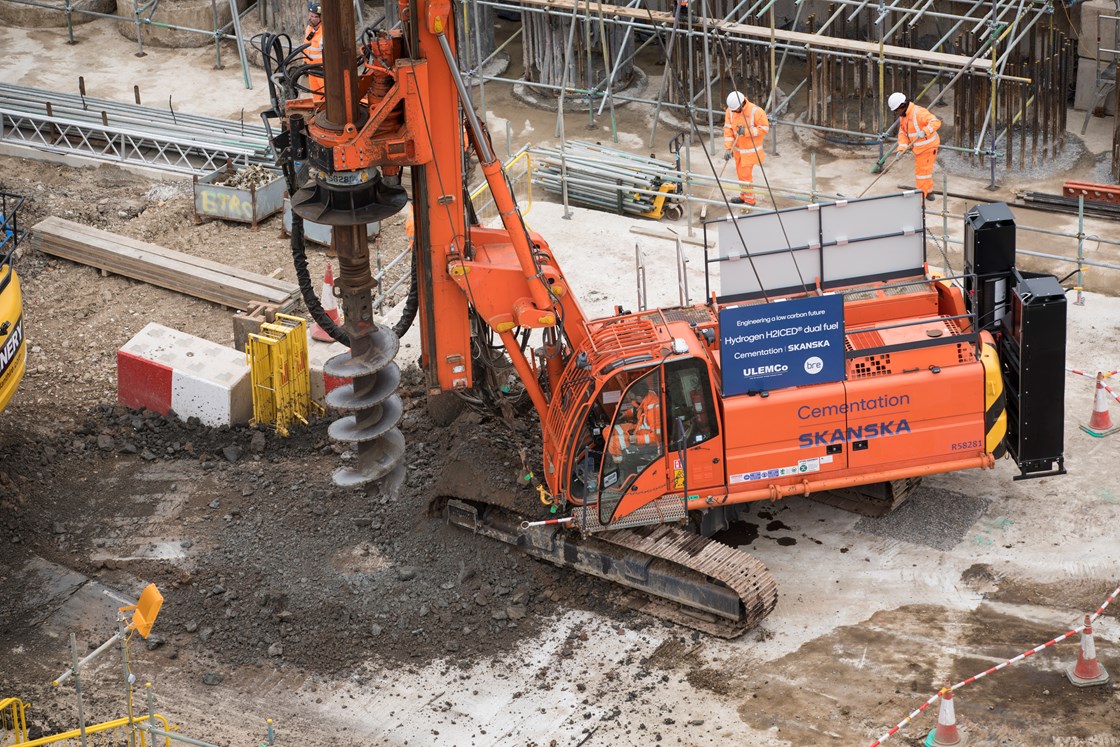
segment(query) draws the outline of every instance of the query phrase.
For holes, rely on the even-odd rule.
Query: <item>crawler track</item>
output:
[[[447,504],[447,521],[483,535],[514,545],[533,557],[611,581],[643,594],[643,599],[630,605],[637,609],[719,637],[734,638],[757,626],[773,609],[777,601],[777,584],[760,562],[747,553],[670,524],[615,530],[589,535],[554,525],[520,529],[521,517],[502,507],[452,499]]]

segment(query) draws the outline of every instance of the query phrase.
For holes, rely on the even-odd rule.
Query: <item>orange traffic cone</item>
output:
[[[1067,678],[1076,686],[1083,687],[1106,684],[1110,680],[1110,676],[1101,664],[1097,661],[1090,616],[1086,614],[1084,630],[1081,635],[1081,643],[1076,664],[1066,669]]]
[[[1080,425],[1081,429],[1092,436],[1101,438],[1120,431],[1120,427],[1114,426],[1109,412],[1107,395],[1103,381],[1103,374],[1098,372],[1096,379],[1096,388],[1093,411],[1088,424]]]
[[[333,289],[334,280],[332,264],[328,262],[326,267],[320,300],[323,308],[327,315],[335,324],[339,324],[339,313]],[[311,336],[315,340],[332,343],[333,339],[318,323],[312,323],[311,328]]]
[[[935,729],[930,732],[925,741],[925,747],[964,747],[967,743],[967,736],[958,730],[953,702],[953,694],[950,684],[946,683],[941,692],[941,703],[938,716],[938,723]]]

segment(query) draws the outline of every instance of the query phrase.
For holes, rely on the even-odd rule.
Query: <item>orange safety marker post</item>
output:
[[[329,261],[326,267],[320,301],[323,308],[329,318],[337,325],[339,324],[339,312],[333,289],[334,282],[332,265]],[[311,327],[311,336],[315,341],[332,342],[333,338],[317,323],[313,323]]]
[[[1076,664],[1066,669],[1066,674],[1071,683],[1078,687],[1085,687],[1109,683],[1110,676],[1101,664],[1097,661],[1094,641],[1092,636],[1091,615],[1085,615],[1084,628],[1081,635],[1081,643]]]
[[[1083,431],[1095,437],[1101,438],[1120,431],[1120,427],[1114,426],[1109,411],[1106,393],[1110,393],[1109,388],[1105,386],[1103,373],[1098,372],[1096,376],[1096,388],[1094,400],[1094,408],[1088,423],[1080,426]]]
[[[936,728],[929,733],[924,743],[926,747],[964,747],[967,743],[967,736],[959,730],[956,723],[955,710],[953,702],[953,687],[947,682],[940,693],[941,701]]]

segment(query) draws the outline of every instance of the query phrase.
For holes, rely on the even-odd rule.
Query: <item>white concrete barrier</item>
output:
[[[172,410],[181,419],[196,417],[207,426],[235,425],[248,423],[252,416],[252,397],[249,367],[242,352],[151,322],[118,351],[118,402],[130,407],[149,409],[166,415]]]

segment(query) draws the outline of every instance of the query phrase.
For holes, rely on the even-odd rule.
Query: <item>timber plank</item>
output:
[[[240,278],[290,294],[298,290],[298,286],[294,283],[188,254],[56,217],[48,217],[35,226],[34,230],[48,232],[56,236],[76,239],[82,243],[102,245],[111,247],[122,246],[181,261],[181,262]]]
[[[65,241],[54,240],[47,233],[39,236],[40,245],[46,253],[61,255],[65,253],[67,259],[81,262],[122,275],[142,274],[166,280],[181,277],[200,287],[210,287],[246,297],[257,297],[273,300],[281,300],[287,295],[279,291],[207,270],[202,270],[161,258],[148,256],[141,252],[126,249],[116,252],[107,251]]]
[[[295,284],[142,242],[51,216],[32,228],[33,246],[45,253],[231,307],[246,310],[254,305],[267,304],[289,307],[299,291]]]

